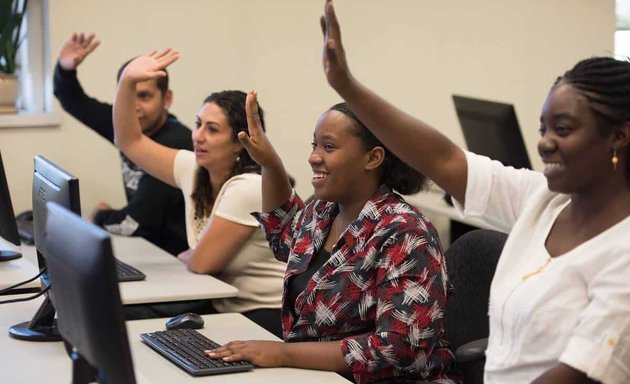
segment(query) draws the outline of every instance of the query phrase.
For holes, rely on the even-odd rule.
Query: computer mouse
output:
[[[165,325],[167,330],[180,329],[198,329],[203,328],[204,324],[204,320],[199,314],[190,312],[188,313],[184,313],[176,316],[167,321]]]

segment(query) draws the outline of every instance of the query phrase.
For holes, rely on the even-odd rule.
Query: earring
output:
[[[236,163],[238,163],[239,162],[241,158],[240,159],[240,155],[238,155],[236,159]]]
[[[619,161],[617,154],[617,150],[615,149],[613,149],[613,154],[611,160],[612,165],[614,170],[616,171],[617,167],[617,165]]]

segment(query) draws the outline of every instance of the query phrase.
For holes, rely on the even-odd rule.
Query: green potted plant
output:
[[[0,0],[0,113],[16,113],[17,109],[15,103],[19,93],[19,84],[16,75],[16,55],[21,42],[21,33],[22,22],[25,15],[28,0]]]

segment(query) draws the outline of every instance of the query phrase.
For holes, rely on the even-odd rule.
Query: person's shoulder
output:
[[[244,173],[232,177],[225,182],[219,194],[221,200],[226,199],[230,201],[238,201],[240,205],[250,211],[258,211],[262,202],[262,179],[260,175],[251,173]]]
[[[151,138],[161,144],[178,149],[192,149],[192,131],[182,123],[173,115],[169,115],[165,123]]]
[[[192,168],[196,167],[196,160],[194,152],[184,149],[179,149],[175,157],[175,168]]]
[[[166,121],[164,127],[174,131],[180,132],[181,131],[186,131],[190,134],[191,130],[178,119],[175,115],[169,114]]]
[[[260,174],[252,173],[244,173],[242,174],[236,175],[228,179],[225,183],[225,188],[234,188],[243,189],[254,188],[254,191],[260,193],[261,188],[262,184],[262,178]]]
[[[409,204],[404,198],[394,192],[384,195],[381,201],[379,209],[381,213],[381,225],[389,231],[393,232],[426,231],[427,227],[432,226],[428,219],[415,207]]]

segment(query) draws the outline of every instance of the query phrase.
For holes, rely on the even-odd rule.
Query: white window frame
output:
[[[21,68],[19,72],[19,79],[21,85],[19,103],[19,112],[15,114],[0,114],[0,128],[36,127],[49,126],[58,126],[61,121],[61,115],[53,110],[52,71],[52,65],[50,61],[49,26],[48,17],[49,13],[48,0],[29,0],[26,19],[25,37],[18,53],[18,61]]]
[[[630,21],[630,0],[616,0],[615,8],[616,14],[616,29],[614,39],[614,44],[615,56],[617,59],[626,60],[630,57],[630,31],[628,28],[627,21]],[[621,23],[622,18],[627,23]]]

